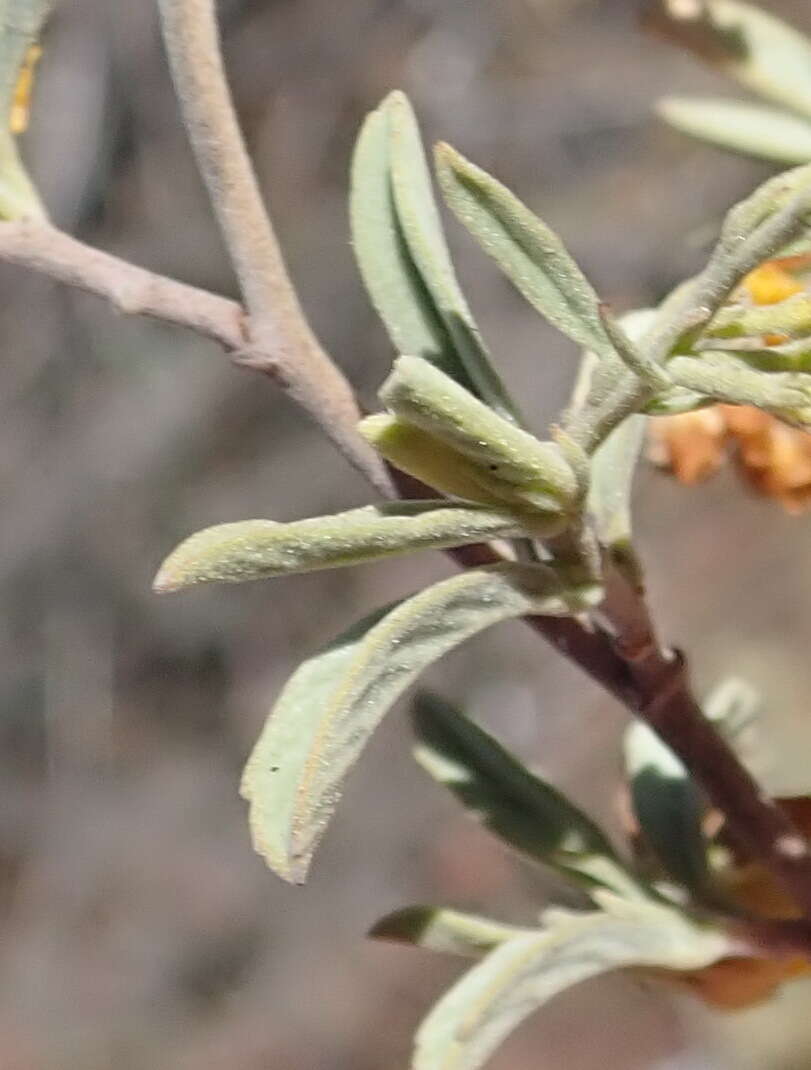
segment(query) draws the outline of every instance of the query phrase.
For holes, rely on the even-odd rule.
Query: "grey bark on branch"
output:
[[[352,387],[317,340],[303,312],[290,279],[237,120],[223,64],[214,0],[158,0],[165,44],[185,126],[240,285],[248,314],[246,350],[241,362],[255,368],[270,371],[290,395],[319,424],[344,455],[383,493],[391,494],[391,484],[380,458],[355,430],[360,414]]]

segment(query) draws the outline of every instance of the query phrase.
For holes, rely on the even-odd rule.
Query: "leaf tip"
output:
[[[181,589],[184,585],[177,575],[175,575],[171,567],[172,554],[161,566],[154,578],[152,584],[152,591],[157,594],[161,594],[172,593]]]
[[[421,906],[413,906],[396,911],[381,918],[366,932],[369,938],[381,941],[412,944],[418,943],[422,935],[431,922],[433,916],[436,912],[434,908]]]

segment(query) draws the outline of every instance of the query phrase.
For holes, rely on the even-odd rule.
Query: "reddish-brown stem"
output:
[[[643,592],[616,570],[609,570],[605,611],[615,631],[614,647],[630,673],[632,709],[673,749],[712,803],[724,816],[733,837],[753,857],[770,869],[807,918],[811,920],[811,853],[805,838],[778,805],[766,795],[703,712],[690,687],[685,658],[681,652],[664,650],[658,641]]]

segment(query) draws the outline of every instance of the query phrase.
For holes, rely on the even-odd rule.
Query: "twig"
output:
[[[311,416],[348,459],[384,493],[391,490],[382,462],[372,448],[357,434],[356,426],[360,415],[354,393],[341,372],[319,344],[304,315],[291,282],[238,125],[222,61],[214,0],[158,0],[167,52],[186,128],[239,281],[248,312],[245,364],[270,373]]]
[[[241,353],[246,345],[244,311],[237,302],[156,274],[85,244],[47,224],[28,221],[0,223],[0,260],[30,269],[68,285],[103,297],[120,313],[148,316],[185,327],[219,342],[228,352]]]

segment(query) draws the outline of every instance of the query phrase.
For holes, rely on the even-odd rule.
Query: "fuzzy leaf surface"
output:
[[[359,134],[352,161],[350,199],[350,220],[354,252],[365,286],[397,352],[417,355],[431,362],[458,381],[469,387],[473,385],[460,359],[453,341],[411,254],[397,213],[391,174],[391,112],[385,103],[368,115]]]
[[[362,419],[358,427],[360,432],[390,464],[445,494],[471,502],[479,502],[513,514],[533,535],[545,537],[559,533],[567,525],[567,517],[550,501],[548,510],[522,511],[515,497],[515,488],[495,478],[488,469],[476,463],[437,437],[412,424],[385,413],[380,413]]]
[[[475,394],[501,415],[513,418],[514,412],[503,385],[493,368],[489,354],[457,279],[445,238],[417,121],[408,98],[401,92],[393,92],[383,104],[389,118],[389,148],[391,163],[391,177],[398,220],[414,263],[451,338]]]
[[[303,882],[314,851],[335,808],[344,777],[387,710],[424,669],[452,649],[485,628],[508,619],[534,613],[566,614],[600,597],[593,585],[564,589],[557,575],[545,567],[506,564],[466,571],[434,585],[387,610],[372,615],[319,654],[305,661],[286,684],[249,760],[243,778],[242,793],[250,801],[250,819],[255,847],[279,875],[291,882]]]
[[[380,390],[379,396],[388,409],[405,422],[416,426],[445,443],[477,465],[489,486],[497,486],[513,501],[522,501],[543,510],[553,509],[576,498],[578,488],[574,473],[556,443],[543,442],[507,421],[431,364],[417,357],[401,356],[395,363],[393,371]]]
[[[251,520],[219,525],[198,532],[180,544],[164,561],[153,584],[157,592],[172,592],[200,583],[219,582],[235,583],[360,563],[429,548],[443,548],[521,533],[521,525],[508,512],[438,500],[414,502],[397,502],[360,508],[329,516],[284,523],[267,520]]]
[[[496,1048],[521,1022],[560,993],[584,980],[618,969],[645,967],[674,971],[697,970],[736,953],[730,939],[719,931],[700,926],[675,910],[649,901],[627,902],[606,892],[598,893],[603,910],[582,915],[558,910],[545,913],[545,929],[533,935],[519,936],[500,945],[472,969],[441,998],[418,1031],[412,1070],[479,1070]]]
[[[612,354],[613,348],[600,321],[598,297],[558,236],[495,178],[473,164],[448,145],[443,144],[437,147],[436,157],[439,182],[449,207],[527,300],[552,324],[579,344],[601,355]]]

